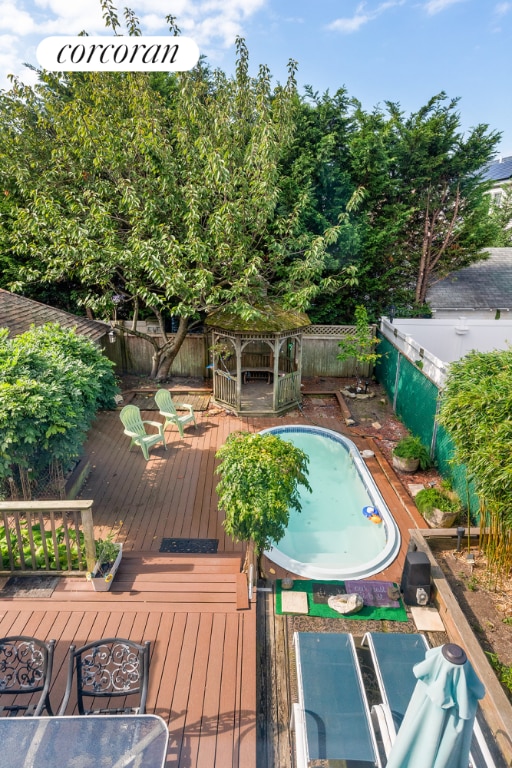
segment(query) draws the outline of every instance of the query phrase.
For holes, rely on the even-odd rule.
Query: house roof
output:
[[[483,170],[483,181],[504,181],[512,179],[512,156],[505,157],[491,163]]]
[[[10,337],[15,337],[29,330],[32,325],[39,326],[49,323],[58,323],[63,328],[76,328],[77,333],[87,337],[93,341],[99,341],[110,329],[109,325],[99,321],[77,316],[16,294],[0,289],[0,328],[8,328]]]
[[[433,310],[483,310],[512,309],[512,248],[490,248],[485,251],[489,253],[489,259],[477,262],[452,274],[433,285],[428,292],[427,301]]]

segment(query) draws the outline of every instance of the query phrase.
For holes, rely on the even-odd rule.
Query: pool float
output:
[[[362,510],[363,515],[367,518],[372,522],[376,524],[382,523],[382,518],[379,512],[376,507],[370,506],[365,506]]]

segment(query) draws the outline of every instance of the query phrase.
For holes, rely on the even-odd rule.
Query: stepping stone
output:
[[[308,601],[306,592],[298,592],[289,591],[285,592],[281,592],[281,609],[283,613],[308,614]]]
[[[410,610],[415,624],[418,631],[446,631],[439,613],[436,608],[427,606],[423,607],[417,606],[411,606]]]
[[[420,483],[416,484],[414,483],[410,483],[412,484],[408,484],[408,489],[411,494],[411,495],[414,499],[415,497],[419,491],[424,490],[424,485]]]

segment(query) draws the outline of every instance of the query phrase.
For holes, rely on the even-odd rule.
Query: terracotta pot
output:
[[[419,464],[419,459],[397,457],[394,453],[392,459],[394,468],[402,472],[412,473],[418,470]]]

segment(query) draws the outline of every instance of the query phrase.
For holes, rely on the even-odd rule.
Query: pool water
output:
[[[351,579],[364,578],[383,570],[398,554],[400,543],[399,530],[357,448],[348,438],[323,428],[302,426],[275,427],[264,431],[273,433],[302,449],[309,456],[308,479],[313,493],[300,486],[301,512],[292,511],[285,535],[267,554],[272,561],[296,574],[315,579]],[[375,506],[382,516],[382,523],[376,524],[365,517],[362,512],[364,506]]]

